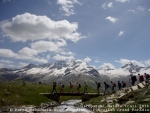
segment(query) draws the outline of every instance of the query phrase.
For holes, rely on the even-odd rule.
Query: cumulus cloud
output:
[[[123,35],[124,33],[124,31],[120,31],[118,35],[119,37]]]
[[[53,57],[53,59],[58,60],[70,60],[75,58],[72,56],[65,56],[57,54]]]
[[[145,9],[144,7],[140,6],[138,6],[137,9],[138,10],[143,12]]]
[[[106,69],[115,69],[115,66],[110,63],[104,63],[104,64],[99,67],[99,68]]]
[[[17,53],[14,53],[12,50],[8,49],[0,49],[0,56],[3,57],[12,58],[16,59],[29,60],[38,62],[47,63],[48,61],[47,60],[43,58],[39,58],[39,57],[35,55],[37,55],[37,51],[29,48],[27,47],[26,47],[22,49]]]
[[[145,61],[145,65],[146,64],[150,66],[150,60],[146,60],[148,61]]]
[[[120,61],[116,60],[115,62],[121,63],[122,67],[123,66],[126,64],[131,63],[135,65],[137,65],[143,67],[145,66],[143,63],[135,60],[122,59],[118,60]]]
[[[92,60],[88,57],[83,60],[88,63],[89,62]]]
[[[103,9],[105,9],[113,7],[113,3],[111,1],[110,3],[106,4],[108,3],[103,3],[102,6]]]
[[[9,60],[0,60],[0,63],[3,63],[12,64],[13,62]]]
[[[107,20],[108,20],[113,23],[117,23],[115,22],[119,19],[112,17],[109,16],[104,19]]]
[[[57,4],[60,4],[61,6],[60,10],[63,11],[65,16],[69,16],[75,14],[74,9],[74,4],[78,4],[81,5],[80,1],[79,3],[78,0],[57,0]]]
[[[31,44],[31,48],[36,50],[40,53],[41,52],[51,51],[52,52],[58,52],[62,49],[60,48],[67,45],[65,40],[61,40],[56,42],[48,41],[39,41],[32,43]]]
[[[150,9],[148,10],[149,12],[150,10]]]
[[[122,3],[126,2],[130,2],[130,0],[116,0],[116,2],[122,2]]]
[[[68,21],[67,20],[55,21],[52,20],[46,16],[38,16],[33,14],[27,13],[23,13],[25,14],[18,15],[12,18],[12,21],[5,21],[1,22],[0,27],[3,33],[3,36],[11,38],[14,42],[19,41],[25,42],[25,41],[29,40],[33,41],[42,39],[55,40],[59,40],[61,39],[66,40],[70,40],[74,42],[76,42],[82,38],[85,38],[85,36],[81,36],[81,34],[77,32],[78,26],[79,25],[75,22],[71,23]]]

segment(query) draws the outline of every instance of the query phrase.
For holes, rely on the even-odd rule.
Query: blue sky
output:
[[[86,61],[91,65],[97,68],[103,66],[108,65],[113,68],[117,68],[129,62],[143,66],[150,66],[150,55],[149,51],[150,45],[150,1],[148,0],[80,0],[1,0],[0,5],[0,67],[20,68],[30,63],[39,64],[43,64],[49,62],[54,62],[57,60],[65,60],[78,59]]]

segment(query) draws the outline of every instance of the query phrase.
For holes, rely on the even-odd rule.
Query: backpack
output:
[[[102,86],[100,85],[102,84],[98,83],[98,87]]]
[[[73,84],[69,85],[71,86],[72,89],[74,85]]]
[[[123,86],[124,87],[126,87],[126,83],[124,81]]]
[[[137,77],[135,76],[133,76],[134,80],[137,81]]]
[[[114,83],[113,86],[116,87],[116,83]]]
[[[143,75],[140,76],[140,81],[143,81],[144,79]]]
[[[149,77],[149,74],[146,74],[146,79],[150,78]]]
[[[62,86],[63,89],[65,87],[63,83]]]
[[[109,87],[111,86],[107,84],[106,85],[108,89]]]
[[[81,84],[79,84],[79,88],[81,88]]]

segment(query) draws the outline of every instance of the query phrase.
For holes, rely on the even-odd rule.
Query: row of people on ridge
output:
[[[116,83],[111,81],[111,85],[110,85],[105,82],[104,83],[104,95],[107,91],[109,94],[109,90],[108,90],[110,86],[112,89],[113,94],[115,91]],[[139,77],[139,81],[140,83],[144,81],[144,77],[145,77],[145,81],[146,80],[149,78],[150,78],[149,74],[144,73],[144,76],[142,75],[138,74]],[[121,89],[126,87],[126,82],[122,81],[123,82],[118,81],[118,89],[121,90]],[[131,79],[130,80],[132,81],[132,85],[133,87],[136,81],[137,81],[137,77],[136,76],[131,74],[130,77],[131,75]],[[100,92],[101,83],[100,82],[96,82],[98,95]],[[84,93],[88,93],[88,86],[86,82],[84,82]],[[54,93],[54,91],[57,92],[56,87],[57,86],[55,81],[54,83],[53,81],[53,88],[51,93]],[[64,86],[61,82],[60,84],[60,93],[63,93],[64,91]],[[80,93],[81,84],[77,82],[76,86],[77,84],[77,92]],[[70,84],[70,91],[72,94],[74,85],[70,82],[69,86]]]

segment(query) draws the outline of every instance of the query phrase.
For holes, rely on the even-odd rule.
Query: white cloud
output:
[[[110,8],[113,7],[113,3],[111,2],[109,3],[108,4],[107,6]]]
[[[25,14],[18,15],[12,18],[12,21],[5,21],[1,22],[0,27],[4,35],[3,36],[11,38],[14,42],[19,41],[25,42],[25,41],[29,40],[33,41],[42,39],[57,40],[63,39],[64,40],[70,40],[74,42],[76,42],[82,38],[85,38],[85,36],[81,36],[81,34],[77,32],[78,26],[78,24],[74,22],[72,23],[68,22],[67,20],[55,21],[52,20],[46,16],[38,16],[33,14],[27,13],[23,13]]]
[[[28,48],[29,47],[25,47],[18,52],[22,58],[22,55],[24,58],[24,56],[28,57],[32,57],[38,54],[38,52],[36,50]]]
[[[101,62],[99,60],[95,60],[96,63]]]
[[[8,49],[0,49],[0,55],[1,57],[5,57],[9,58],[12,57],[16,57],[18,55],[16,54],[12,51]]]
[[[64,56],[57,54],[53,57],[53,59],[58,60],[70,60],[75,58],[72,56]]]
[[[145,61],[145,65],[146,64],[150,66],[150,60],[146,60],[148,61]]]
[[[138,10],[143,12],[145,9],[144,7],[140,6],[138,6],[137,9]]]
[[[47,55],[46,58],[48,61],[50,59],[50,55]]]
[[[12,64],[13,62],[9,60],[0,60],[0,63]]]
[[[92,60],[88,57],[83,60],[88,63],[89,62]]]
[[[122,59],[118,60],[120,61],[116,60],[115,62],[121,63],[122,66],[126,65],[124,64],[133,63],[135,65],[136,65],[144,67],[145,65],[141,62],[134,60]]]
[[[27,60],[39,62],[47,63],[48,61],[47,60],[43,58],[38,58],[40,57],[34,55],[37,55],[37,51],[26,47],[22,49],[17,53],[15,53],[11,50],[7,49],[0,49],[0,56],[3,57],[11,58],[18,59]]]
[[[122,2],[122,3],[126,2],[130,2],[130,0],[116,0],[116,2]]]
[[[124,31],[120,31],[118,35],[118,36],[122,36],[124,33]]]
[[[63,51],[61,52],[60,53],[60,54],[65,55],[72,55],[72,56],[76,54],[70,51],[68,52]]]
[[[112,17],[109,16],[104,19],[107,20],[108,20],[113,23],[117,23],[115,22],[119,19]]]
[[[80,5],[82,4],[77,1],[79,0],[57,0],[57,4],[60,4],[61,6],[60,10],[64,12],[65,14],[63,15],[68,16],[75,14],[74,9],[74,4],[79,4]]]
[[[60,41],[55,42],[49,41],[39,41],[32,43],[31,44],[31,48],[36,50],[40,53],[41,52],[51,51],[52,52],[58,52],[62,49],[60,48],[67,45],[66,42],[67,41],[62,40]]]
[[[111,2],[107,4],[105,3],[102,4],[102,8],[105,9],[113,7],[113,3]]]
[[[100,66],[100,68],[105,69],[115,69],[115,66],[110,63],[104,63],[104,64]]]
[[[150,9],[148,10],[149,12],[150,10]]]
[[[137,13],[136,12],[135,10],[129,10],[129,12]]]
[[[19,61],[19,65],[18,68],[22,68],[28,65],[28,63],[20,62]]]

